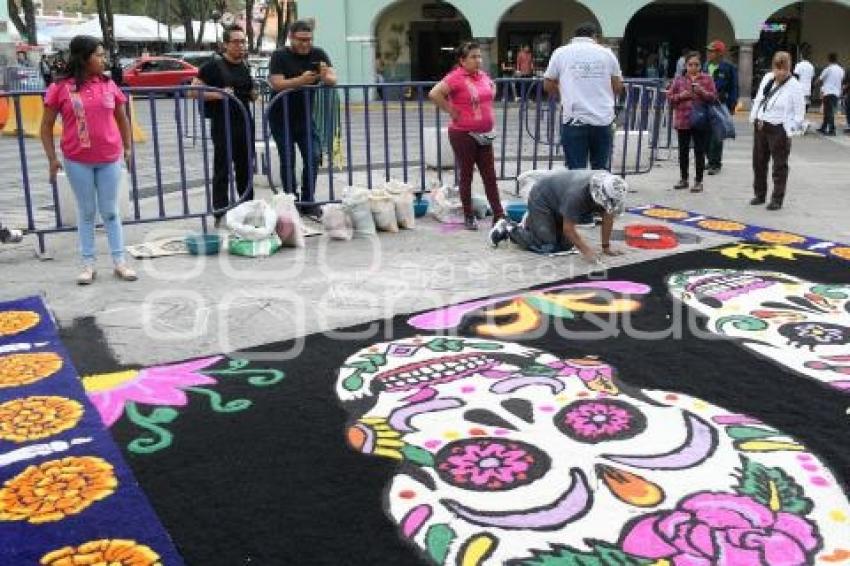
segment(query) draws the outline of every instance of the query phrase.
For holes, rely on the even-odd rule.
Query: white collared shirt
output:
[[[577,120],[586,125],[599,126],[607,126],[613,122],[615,115],[615,97],[611,83],[612,77],[621,77],[622,73],[617,58],[610,49],[598,44],[592,38],[576,37],[568,44],[560,47],[554,51],[544,77],[547,79],[559,81],[559,85],[564,122]]]
[[[793,72],[798,78],[803,90],[804,96],[811,96],[812,84],[815,73],[815,68],[808,60],[802,59],[796,65]]]
[[[750,122],[760,120],[771,124],[784,126],[787,135],[791,136],[802,133],[803,124],[805,117],[805,100],[802,87],[797,79],[792,76],[765,102],[766,97],[764,91],[769,81],[774,79],[773,73],[768,73],[763,78],[754,101],[750,116]],[[778,88],[775,81],[771,89]]]
[[[819,78],[822,83],[821,91],[824,96],[832,95],[840,97],[845,72],[843,68],[836,63],[832,63],[823,70]]]

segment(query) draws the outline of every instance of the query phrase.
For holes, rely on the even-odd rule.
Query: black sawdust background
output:
[[[168,427],[175,437],[171,448],[144,457],[127,451],[125,446],[142,432],[124,417],[111,429],[137,477],[188,564],[204,566],[277,565],[402,565],[422,563],[417,549],[401,539],[394,522],[382,511],[383,493],[395,471],[393,461],[358,454],[346,445],[345,430],[349,418],[334,392],[338,369],[349,356],[389,335],[398,339],[420,333],[406,324],[409,314],[357,326],[341,332],[376,329],[373,339],[341,341],[319,334],[307,336],[303,353],[289,362],[255,362],[254,367],[274,367],[287,373],[281,384],[268,388],[251,387],[243,381],[221,378],[214,389],[226,399],[252,399],[253,407],[235,414],[213,413],[206,398],[190,394],[190,403]],[[620,379],[634,386],[685,393],[728,409],[755,417],[797,438],[829,465],[847,491],[850,481],[849,394],[842,394],[814,380],[796,374],[727,340],[700,340],[686,327],[681,338],[646,341],[625,335],[585,341],[564,338],[551,330],[539,340],[516,340],[562,357],[598,356],[617,368]],[[825,283],[848,283],[850,276],[847,264],[834,259],[801,257],[794,261],[775,258],[759,261],[729,259],[712,250],[684,253],[608,271],[607,279],[645,283],[653,289],[630,321],[637,330],[669,329],[672,311],[684,308],[669,296],[664,279],[672,272],[697,268],[724,268],[778,271]],[[81,375],[118,369],[96,325],[86,318],[61,332]],[[260,352],[289,351],[291,341],[253,348]],[[579,320],[565,324],[569,330],[594,329],[592,324]]]

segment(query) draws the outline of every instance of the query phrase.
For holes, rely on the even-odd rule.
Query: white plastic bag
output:
[[[413,229],[415,225],[414,196],[414,188],[408,184],[394,180],[390,180],[385,186],[386,192],[392,197],[395,207],[397,224],[399,228],[406,229]]]
[[[529,194],[535,183],[542,178],[550,174],[556,173],[567,168],[562,165],[554,167],[553,169],[537,169],[524,172],[517,177],[517,180],[519,193],[524,201],[527,202]]]
[[[431,193],[432,206],[431,207],[431,213],[440,223],[463,224],[463,210],[459,195],[459,189],[450,187],[444,185],[434,188]]]
[[[226,227],[240,238],[246,240],[259,240],[266,239],[274,233],[277,221],[277,216],[273,208],[266,202],[262,200],[252,200],[240,204],[226,213],[225,220]]]
[[[343,191],[343,198],[342,205],[347,214],[351,217],[354,227],[355,236],[372,236],[377,234],[376,227],[370,205],[369,198],[370,193],[369,189],[362,187],[346,187]]]
[[[372,212],[376,228],[381,231],[393,232],[394,233],[399,231],[396,215],[396,208],[392,197],[386,191],[380,190],[373,190],[369,198],[370,207]]]
[[[272,205],[276,220],[275,229],[284,247],[304,248],[306,244],[303,225],[295,203],[295,199],[294,195],[288,194],[277,194],[272,197]]]
[[[477,219],[483,219],[492,213],[487,199],[483,195],[472,194],[472,203],[473,213]]]
[[[332,239],[345,240],[352,240],[354,233],[354,226],[351,218],[346,211],[342,204],[327,204],[322,207],[322,223],[326,234]]]
[[[74,193],[67,176],[64,171],[59,171],[56,178],[59,211],[60,215],[60,221],[63,226],[77,226],[77,201]],[[118,189],[118,195],[117,199],[120,217],[125,220],[131,219],[130,204],[130,175],[126,168],[122,166]],[[96,222],[100,222],[99,213],[96,216]]]

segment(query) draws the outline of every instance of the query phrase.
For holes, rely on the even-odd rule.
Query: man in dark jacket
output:
[[[724,59],[727,51],[725,43],[719,40],[714,40],[707,47],[707,61],[704,69],[714,80],[719,102],[727,107],[732,115],[734,114],[738,101],[738,77],[737,68]],[[718,174],[722,167],[723,139],[712,135],[707,152],[708,162],[707,174],[712,175]]]

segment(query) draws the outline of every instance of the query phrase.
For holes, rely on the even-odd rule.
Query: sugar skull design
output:
[[[473,338],[426,337],[377,344],[350,357],[340,371],[336,392],[352,418],[347,434],[348,443],[357,451],[398,461],[398,471],[384,495],[388,514],[398,523],[400,533],[434,563],[468,566],[562,564],[804,565],[814,563],[820,557],[846,553],[850,505],[829,470],[794,439],[759,422],[684,395],[631,388],[620,382],[611,366],[596,358],[564,359],[516,344]]]
[[[826,285],[804,280],[778,272],[746,271],[709,269],[679,272],[667,279],[671,294],[691,308],[708,317],[708,327],[711,332],[738,339],[749,349],[806,376],[819,380],[850,394],[850,285]]]

